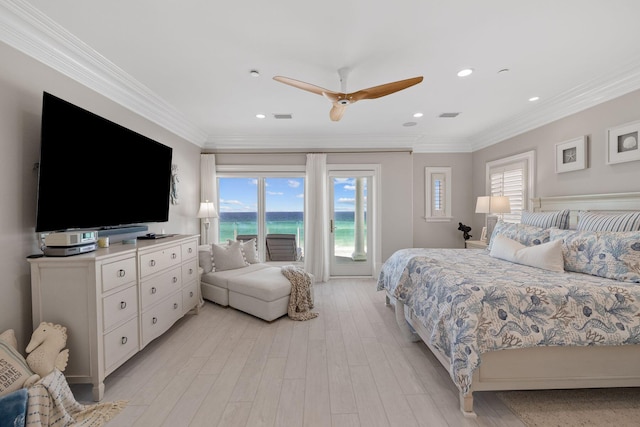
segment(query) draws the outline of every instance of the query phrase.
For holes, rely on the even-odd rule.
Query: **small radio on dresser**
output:
[[[83,231],[77,230],[79,231],[54,232],[45,236],[45,245],[48,247],[64,247],[90,244],[97,242],[97,231]]]

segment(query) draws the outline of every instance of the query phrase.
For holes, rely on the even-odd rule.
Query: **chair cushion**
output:
[[[223,271],[217,271],[204,274],[201,277],[201,281],[212,285],[227,289],[229,279],[239,276],[241,276],[263,270],[271,267],[264,264],[252,264],[242,268]]]
[[[228,278],[228,286],[229,292],[235,292],[256,298],[268,302],[282,298],[290,294],[291,290],[291,285],[289,281],[281,272],[280,267],[268,267],[256,272]]]

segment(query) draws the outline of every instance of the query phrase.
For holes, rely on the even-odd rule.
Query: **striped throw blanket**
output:
[[[33,426],[64,427],[68,426],[81,427],[98,427],[102,426],[119,413],[126,405],[126,401],[107,402],[90,405],[82,405],[76,401],[63,373],[56,369],[51,373],[42,379],[28,389],[28,401],[26,426]]]

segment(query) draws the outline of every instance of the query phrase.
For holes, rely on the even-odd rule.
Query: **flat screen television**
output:
[[[96,229],[168,221],[171,177],[172,148],[144,136],[48,93],[43,92],[42,121],[37,203],[36,232],[47,232],[74,229]]]

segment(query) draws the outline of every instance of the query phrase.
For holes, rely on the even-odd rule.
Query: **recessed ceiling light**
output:
[[[415,113],[413,115],[414,118],[418,118],[423,116],[423,113],[419,112]]]
[[[530,100],[528,101],[533,102],[538,101],[540,98],[537,96],[535,96],[528,99]]]
[[[468,76],[472,74],[474,70],[470,68],[468,68],[466,69],[460,70],[457,74],[458,77],[464,77]]]
[[[257,70],[251,70],[250,73],[251,76],[254,77],[259,77],[260,75],[259,71]]]
[[[261,113],[257,114],[256,113],[256,118],[262,119],[266,118],[266,115]]]

